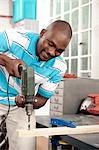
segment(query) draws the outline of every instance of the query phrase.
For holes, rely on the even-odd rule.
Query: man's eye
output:
[[[53,43],[49,42],[49,44],[48,42],[49,46],[53,47],[54,46]]]

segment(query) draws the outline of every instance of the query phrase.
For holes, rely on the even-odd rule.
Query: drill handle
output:
[[[18,67],[19,74],[21,75],[22,71],[26,69],[26,66],[25,66],[21,64],[19,64]]]

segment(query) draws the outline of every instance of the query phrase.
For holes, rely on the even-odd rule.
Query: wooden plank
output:
[[[38,128],[31,130],[17,130],[17,133],[20,135],[18,136],[31,137],[46,136],[59,135],[63,135],[78,134],[93,133],[99,133],[99,125],[87,125],[89,126],[83,125],[85,126],[77,126],[76,128],[62,127],[45,128]]]
[[[49,138],[47,137],[37,137],[36,140],[36,150],[45,150],[43,149],[48,150],[49,150]]]

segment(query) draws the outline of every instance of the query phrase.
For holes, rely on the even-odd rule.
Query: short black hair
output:
[[[57,20],[53,22],[46,28],[55,27],[59,28],[64,34],[66,34],[69,39],[71,39],[72,35],[72,29],[70,24],[64,20]],[[60,27],[61,27],[61,28],[60,29]]]

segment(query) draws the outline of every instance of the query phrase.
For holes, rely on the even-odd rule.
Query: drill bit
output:
[[[33,104],[28,103],[27,105],[26,103],[26,113],[28,117],[28,130],[30,130],[30,118],[32,114],[33,108]]]
[[[28,117],[28,130],[30,130],[30,114]]]

